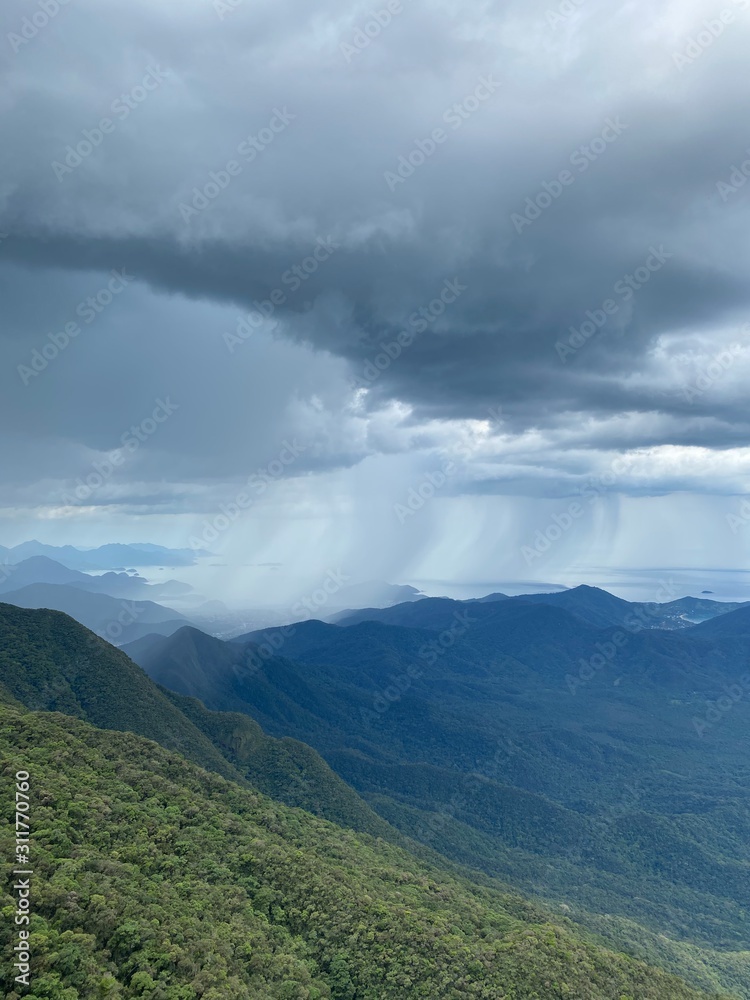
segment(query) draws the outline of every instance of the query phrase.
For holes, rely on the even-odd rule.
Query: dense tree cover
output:
[[[27,610],[0,603],[0,680],[13,697],[31,709],[57,711],[87,720],[100,727],[141,733],[228,777],[239,777],[221,754],[125,655],[66,615],[50,610]]]
[[[201,704],[158,687],[124,654],[65,615],[52,611],[23,610],[0,602],[0,681],[8,696],[30,708],[64,712],[90,722],[99,727],[134,732],[147,737],[230,779],[250,781],[255,787],[288,804],[299,806],[331,820],[377,835],[398,836],[308,745],[295,740],[270,738],[248,715],[208,712]]]
[[[710,905],[721,911],[727,906],[724,900],[693,894],[696,921],[682,927],[683,933],[677,938],[656,932],[633,920],[607,912],[607,904],[611,897],[606,888],[595,893],[589,885],[586,894],[599,909],[593,910],[571,903],[570,883],[576,872],[559,861],[540,874],[539,859],[531,853],[506,848],[496,839],[443,814],[419,812],[406,806],[395,806],[392,799],[381,797],[373,803],[397,825],[425,841],[439,844],[449,857],[460,859],[469,869],[474,880],[478,878],[476,867],[486,866],[486,858],[492,858],[494,870],[505,873],[514,886],[522,885],[530,894],[552,900],[554,912],[563,913],[593,933],[601,942],[679,975],[702,989],[733,992],[744,998],[750,998],[750,950],[720,950],[710,947],[701,937],[699,946],[694,943],[694,927],[703,925],[710,918]],[[651,912],[651,924],[654,925],[664,906],[657,895],[664,885],[655,878],[650,887],[656,901]],[[623,875],[614,884],[624,898],[632,887]],[[648,900],[633,898],[633,911],[641,915]],[[742,920],[742,909],[737,907],[737,919]]]
[[[291,735],[310,744],[392,825],[463,865],[482,870],[556,906],[565,905],[589,928],[675,970],[688,954],[696,983],[719,983],[750,995],[746,948],[750,889],[750,812],[746,801],[750,776],[750,689],[743,694],[741,679],[750,666],[750,648],[746,640],[705,641],[686,632],[599,630],[558,608],[503,602],[478,613],[468,606],[469,621],[457,622],[453,602],[416,602],[402,613],[451,628],[443,633],[370,621],[342,628],[315,621],[257,634],[251,644],[223,643],[187,628],[140,659],[151,676],[196,696],[215,709],[235,708],[251,715],[272,735]],[[279,649],[276,658],[258,657],[258,641]],[[261,665],[250,673],[237,672],[236,664],[250,659]],[[710,722],[699,733],[696,720]]]
[[[353,829],[401,841],[396,830],[383,821],[331,768],[321,756],[304,743],[294,739],[269,737],[251,717],[240,713],[210,712],[199,701],[164,690],[165,694],[255,788],[280,801],[303,808],[315,814]]]
[[[414,635],[389,646],[368,624],[369,644],[352,630],[339,630],[350,638],[334,671],[329,665],[328,626],[309,623],[323,666],[273,658],[259,668],[256,651],[219,642],[189,628],[169,644],[171,681],[182,673],[191,693],[210,682],[219,705],[235,705],[256,713],[279,732],[311,732],[328,751],[329,761],[368,797],[377,814],[309,746],[294,739],[269,737],[248,714],[208,711],[200,702],[156,686],[125,656],[60,613],[20,610],[0,603],[0,700],[37,709],[57,709],[107,728],[140,733],[241,785],[250,784],[276,799],[400,845],[447,872],[463,873],[430,847],[473,869],[482,868],[537,896],[544,896],[599,936],[602,942],[682,976],[705,990],[729,990],[750,998],[750,955],[731,950],[744,924],[744,906],[712,892],[730,880],[741,890],[746,873],[741,862],[747,818],[740,771],[723,780],[739,790],[733,801],[720,787],[721,809],[707,807],[707,782],[696,774],[691,795],[673,787],[658,795],[639,786],[612,804],[602,818],[583,798],[587,780],[601,780],[602,769],[619,763],[609,750],[596,760],[588,736],[541,729],[523,746],[520,733],[496,743],[493,758],[476,733],[493,727],[489,715],[497,709],[477,680],[492,675],[460,650],[444,657],[449,680],[425,717],[417,685],[380,715],[372,712],[372,690],[382,689],[389,675],[415,660]],[[575,785],[571,759],[592,772],[574,791],[581,801],[558,803],[538,779],[545,768],[557,768],[551,778]],[[679,811],[682,841],[675,842],[674,829],[660,827],[642,806]],[[643,858],[654,852],[672,860],[670,867],[643,873]],[[471,694],[477,698],[469,724],[458,711]],[[703,869],[704,888],[691,888],[696,875],[685,868]],[[716,866],[716,854],[736,862],[725,871]],[[513,702],[502,704],[505,719],[513,720]],[[711,940],[731,945],[726,951],[709,948]],[[620,825],[630,828],[630,845],[621,838]],[[665,910],[670,913],[669,938],[663,934]],[[451,754],[466,772],[445,765]],[[694,849],[700,840],[712,848],[703,854]],[[488,773],[468,771],[472,759]],[[717,817],[726,833],[716,841]],[[473,882],[483,881],[476,871],[465,870]],[[602,797],[613,799],[608,785],[601,785]],[[519,662],[515,669],[520,678],[529,667]],[[396,827],[428,846],[407,840]],[[311,636],[302,634],[295,641],[310,644]],[[331,749],[349,742],[353,749]],[[420,644],[430,632],[415,635]]]
[[[468,606],[469,619],[447,633],[366,621],[346,628],[315,622],[296,624],[294,631],[268,630],[254,638],[275,644],[281,655],[244,676],[231,665],[257,647],[218,641],[186,629],[140,661],[150,675],[201,698],[210,708],[247,711],[273,736],[290,735],[311,745],[392,824],[452,858],[512,882],[526,892],[641,923],[655,933],[735,951],[745,948],[750,887],[750,819],[746,791],[750,778],[750,690],[743,696],[740,680],[750,664],[747,641],[707,642],[681,632],[599,630],[556,607],[507,603]],[[438,610],[442,626],[447,624],[440,602],[418,602],[404,606],[412,619],[424,604],[428,622]],[[710,715],[710,726],[699,734],[695,724],[720,697],[730,708]]]
[[[32,992],[16,990],[10,977],[14,902],[3,880],[2,983],[7,1000],[88,1000],[92,998],[191,1000],[575,1000],[697,1000],[700,994],[663,972],[583,941],[571,926],[553,922],[517,897],[446,875],[380,839],[349,831],[281,804],[205,770],[150,741],[128,733],[104,732],[72,717],[0,707],[0,757],[6,793],[10,801],[17,770],[30,771],[33,824]],[[0,858],[12,858],[12,833],[5,824],[0,835]]]

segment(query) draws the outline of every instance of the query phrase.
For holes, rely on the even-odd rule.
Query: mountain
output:
[[[28,610],[2,603],[0,607],[0,682],[2,689],[16,701],[35,711],[53,711],[83,719],[102,728],[134,731],[179,752],[203,766],[229,777],[235,773],[226,760],[135,664],[123,654],[67,616],[51,610]]]
[[[743,607],[743,603],[723,602],[691,597],[687,597],[664,603],[650,602],[628,602],[598,588],[580,586],[572,589],[551,594],[529,595],[511,599],[522,602],[546,603],[569,611],[588,623],[601,627],[612,625],[638,623],[644,627],[667,629],[689,628],[694,623],[708,620]]]
[[[257,787],[283,801],[358,829],[382,835],[394,834],[330,768],[314,750],[296,740],[270,738],[248,715],[211,713],[200,703],[159,688],[127,656],[64,615],[51,611],[28,611],[0,603],[0,693],[32,710],[61,712],[85,720],[101,728],[136,732],[227,778],[250,781]]]
[[[142,577],[126,573],[106,572],[95,576],[82,574],[73,585],[84,590],[130,600],[143,600],[182,599],[192,592],[192,587],[177,580],[169,580],[162,583],[151,584]]]
[[[484,596],[486,597],[469,599],[466,603],[494,603],[501,601],[510,600],[509,596],[502,593],[497,592]]]
[[[34,830],[33,834],[32,995],[69,1000],[100,997],[229,1000],[405,1000],[512,997],[516,1000],[699,1000],[708,998],[671,976],[590,942],[571,926],[493,885],[480,886],[373,838],[359,835],[284,806],[195,765],[136,734],[103,732],[77,719],[0,707],[0,756],[11,773],[31,773]],[[0,929],[1,983],[7,1000],[21,1000],[29,988],[14,981],[19,928],[6,919]],[[0,903],[9,914],[16,910],[15,884],[3,879]],[[8,823],[0,832],[3,857],[12,858],[14,842]]]
[[[141,636],[136,639],[119,646],[120,650],[134,662],[140,665],[142,657],[145,657],[151,648],[161,644],[166,637],[160,633],[152,632]],[[180,628],[187,627],[181,624]]]
[[[733,983],[745,934],[745,902],[750,892],[750,826],[745,787],[750,765],[746,734],[750,723],[750,644],[736,639],[708,642],[697,636],[702,627],[671,632],[637,625],[598,629],[562,608],[513,600],[481,604],[428,599],[377,612],[380,618],[412,616],[435,627],[418,628],[370,619],[340,626],[314,621],[253,633],[242,642],[227,643],[182,632],[143,652],[139,660],[150,676],[181,691],[197,691],[210,708],[234,707],[250,714],[273,736],[289,735],[308,743],[391,824],[450,858],[508,881],[523,891],[569,907],[578,920],[610,940],[632,939],[633,924],[645,958],[663,947],[662,960],[678,968],[683,948],[708,943],[725,953]]]
[[[708,640],[727,638],[750,638],[750,605],[745,605],[727,614],[722,615],[694,626],[690,631],[691,636]]]
[[[631,603],[621,599],[599,588],[582,585],[571,589],[547,594],[534,594],[510,599],[517,602],[541,603],[560,608],[578,616],[588,623],[598,627],[623,624],[633,610]]]
[[[287,717],[290,723],[289,736],[294,731],[319,731],[325,727],[323,720],[329,717],[327,702],[336,694],[328,690],[318,690],[304,677],[309,671],[292,662],[275,657],[264,659],[257,644],[225,642],[186,626],[170,637],[128,644],[126,651],[156,683],[181,695],[199,700],[212,710],[245,712],[253,717],[265,728],[264,719],[274,726],[280,717]],[[267,680],[268,669],[274,672],[273,682]]]
[[[188,627],[170,641],[184,663],[187,653],[204,660],[211,655],[217,676],[235,674],[249,695],[255,681],[265,714],[285,716],[285,728],[318,717],[329,740],[340,740],[344,723],[367,732],[352,761],[373,754],[368,781],[380,770],[385,783],[370,802],[424,839],[419,861],[396,846],[412,844],[376,816],[307,745],[265,735],[247,714],[210,712],[199,702],[156,686],[125,656],[64,615],[0,605],[0,704],[0,753],[5,761],[25,761],[43,795],[35,804],[37,866],[35,943],[39,996],[63,983],[88,995],[156,996],[188,977],[216,998],[302,997],[298,985],[321,982],[321,998],[454,996],[458,969],[469,996],[500,997],[499,987],[518,998],[695,997],[695,993],[662,972],[590,945],[567,920],[533,907],[435,853],[459,837],[453,855],[473,868],[485,849],[509,863],[519,881],[537,864],[541,872],[570,868],[570,854],[589,855],[578,873],[598,889],[596,824],[587,826],[587,816],[474,771],[463,776],[434,753],[449,733],[434,712],[423,731],[433,731],[432,752],[419,752],[423,765],[407,765],[418,785],[428,776],[430,801],[419,803],[404,787],[389,731],[350,717],[362,675],[382,682],[397,662],[414,664],[414,642],[436,634],[370,623],[342,629],[314,621],[263,636],[270,646],[225,644]],[[555,909],[573,915],[615,948],[685,975],[708,991],[731,987],[747,998],[748,962],[741,952],[696,947],[685,930],[680,940],[613,914],[582,909],[556,884]],[[326,662],[336,655],[336,637],[344,639],[340,668],[325,691],[319,682],[332,670],[271,655],[271,646],[316,647]],[[113,729],[136,730],[196,760],[216,777],[133,736],[109,731],[105,737],[75,718],[36,714],[51,709]],[[531,606],[521,609],[526,621],[549,629],[573,618],[556,609]],[[697,923],[721,910],[706,870]],[[290,982],[289,933],[297,956],[313,954],[307,977]],[[677,845],[676,870],[696,865],[695,845],[688,835]],[[235,964],[232,942],[235,933],[265,959]],[[684,908],[684,887],[656,880],[653,889]],[[61,858],[71,858],[65,873],[76,894],[58,892],[55,876]],[[249,785],[309,811],[300,813],[242,790]],[[285,970],[280,985],[247,977],[269,974],[278,958]],[[623,894],[649,887],[627,870],[622,873]],[[450,668],[476,675],[465,649]],[[189,683],[211,681],[201,662],[194,662]],[[629,812],[619,802],[605,818],[604,829]],[[610,865],[632,867],[634,857],[610,852]],[[336,819],[352,829],[321,825],[310,812]],[[503,935],[492,951],[494,914],[502,919]],[[735,869],[725,873],[744,892],[738,854]],[[263,934],[271,922],[275,945],[263,953]],[[371,960],[370,943],[377,940],[387,963]],[[183,942],[191,961],[175,960],[175,941]],[[224,915],[220,934],[205,938],[215,929],[220,899]],[[320,829],[332,831],[324,846],[313,835]],[[318,872],[324,882],[312,884],[305,872]],[[471,959],[475,940],[484,959]],[[398,703],[380,717],[386,726]],[[61,946],[57,935],[76,930]],[[246,889],[249,901],[232,902]],[[16,719],[12,709],[32,709]]]
[[[563,609],[588,624],[600,628],[620,625],[630,627],[669,629],[689,628],[692,624],[729,613],[744,605],[734,603],[713,601],[696,598],[685,598],[665,603],[645,602],[628,602],[598,588],[580,586],[569,590],[545,594],[531,594],[510,598],[502,594],[493,594],[483,598],[466,601],[455,601],[447,599],[424,599],[413,605],[399,605],[385,609],[369,608],[337,614],[328,619],[337,624],[354,624],[361,621],[372,620],[415,627],[436,627],[440,621],[450,624],[451,616],[463,606],[474,609],[472,613],[479,614],[479,604],[497,605],[500,601],[513,605],[542,604]]]
[[[650,604],[643,604],[644,608],[651,613],[659,614],[664,618],[675,616],[682,620],[682,624],[686,626],[703,622],[748,606],[748,602],[728,602],[708,600],[703,598],[686,597],[662,605]]]
[[[68,585],[95,593],[133,600],[156,598],[181,597],[191,592],[191,586],[173,580],[160,584],[150,584],[140,576],[123,573],[108,572],[94,576],[67,567],[56,561],[45,556],[34,556],[15,564],[7,564],[0,569],[0,594],[10,593],[34,584]]]
[[[4,565],[0,571],[0,595],[37,583],[65,585],[66,584],[75,585],[80,582],[93,579],[80,572],[68,569],[60,563],[45,556],[34,556],[15,564]]]
[[[160,685],[182,695],[200,700],[216,711],[253,711],[257,706],[246,700],[248,690],[257,691],[257,678],[262,663],[255,645],[221,641],[191,627],[182,627],[170,637],[146,637],[124,647],[124,652],[136,662]]]
[[[576,592],[580,589],[576,587],[576,591],[564,592],[573,595],[566,601],[545,600],[559,595],[534,595],[496,600],[461,601],[447,598],[426,598],[418,602],[398,605],[384,609],[369,608],[343,613],[335,618],[335,624],[348,626],[367,621],[377,621],[386,624],[417,628],[440,629],[450,628],[463,615],[482,620],[496,617],[500,606],[510,613],[511,619],[516,617],[516,609],[536,605],[559,607],[570,606],[563,609],[579,618],[584,623],[597,627],[623,623],[626,618],[632,614],[633,605],[607,594],[617,606],[597,596],[606,592],[598,592],[593,596]],[[252,638],[252,633],[234,640],[247,641]]]
[[[345,586],[339,589],[334,597],[336,605],[343,608],[357,608],[365,606],[380,607],[387,607],[395,604],[420,600],[424,595],[414,587],[406,585],[396,585],[375,581]]]
[[[424,598],[418,602],[404,603],[383,609],[375,608],[368,608],[352,611],[345,611],[329,619],[334,624],[348,626],[368,621],[375,621],[390,625],[397,625],[418,628],[438,629],[447,628],[454,624],[457,616],[470,610],[473,615],[492,615],[495,610],[495,605],[485,605],[480,602],[471,603],[445,598]],[[232,640],[236,642],[251,641],[255,633],[250,633]]]
[[[130,544],[107,544],[96,548],[84,550],[69,545],[55,546],[33,541],[29,541],[10,548],[0,546],[0,557],[5,562],[14,564],[35,556],[45,556],[62,564],[68,568],[82,571],[113,570],[130,567],[165,566],[173,567],[195,565],[197,557],[210,555],[207,551],[188,549],[172,549],[146,543]]]
[[[150,601],[133,602],[81,590],[77,586],[50,584],[35,584],[2,595],[5,602],[24,608],[46,608],[63,612],[74,618],[82,624],[116,644],[132,641],[145,634],[155,632],[170,634],[186,624],[187,619],[178,612]]]

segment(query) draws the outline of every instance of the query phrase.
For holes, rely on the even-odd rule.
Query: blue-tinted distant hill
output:
[[[368,620],[378,621],[388,624],[432,628],[446,628],[462,611],[484,618],[497,614],[500,608],[509,608],[532,604],[542,604],[559,608],[577,616],[588,624],[600,627],[623,623],[633,611],[633,605],[597,588],[578,587],[572,590],[547,594],[494,599],[490,600],[460,601],[447,598],[427,598],[412,604],[401,604],[385,609],[369,608],[343,613],[332,619],[338,624],[349,625]]]
[[[85,591],[75,586],[60,584],[33,584],[20,589],[2,594],[2,599],[5,603],[28,609],[48,609],[63,612],[96,633],[102,635],[115,645],[122,645],[149,633],[170,634],[188,623],[188,619],[179,612],[151,601],[131,601]]]
[[[167,599],[189,593],[193,588],[177,581],[168,581],[162,584],[149,584],[144,578],[126,573],[106,572],[95,576],[69,568],[45,556],[34,556],[15,564],[10,564],[0,567],[0,594],[10,593],[34,584],[68,585],[79,589],[110,596],[134,600],[143,599]]]
[[[398,604],[387,608],[368,607],[357,610],[346,610],[330,617],[329,621],[333,624],[349,626],[366,621],[377,621],[385,624],[419,628],[446,628],[455,621],[455,615],[464,612],[483,616],[495,614],[495,604],[484,605],[479,602],[473,603],[458,601],[448,598],[424,598],[418,601]],[[234,641],[244,641],[252,637],[251,635],[237,637]]]
[[[622,624],[633,610],[631,603],[615,596],[599,588],[582,585],[571,589],[545,594],[525,595],[510,599],[515,602],[541,603],[560,608],[578,616],[590,624],[601,627]]]
[[[663,628],[687,628],[695,623],[733,612],[745,604],[733,602],[723,602],[692,597],[687,597],[668,602],[629,602],[598,588],[587,586],[581,586],[567,590],[548,594],[525,595],[511,600],[546,604],[567,610],[588,622],[603,627],[610,625],[639,622],[646,627]]]
[[[0,567],[0,594],[16,590],[32,584],[43,583],[48,584],[75,585],[80,582],[94,579],[85,574],[68,568],[60,563],[45,556],[34,556],[15,564],[8,564]]]
[[[447,627],[454,615],[463,608],[476,616],[486,616],[501,606],[507,608],[531,604],[555,607],[573,614],[581,621],[599,628],[620,625],[643,628],[674,629],[690,628],[695,622],[709,619],[732,612],[745,605],[689,597],[660,604],[652,602],[628,602],[601,589],[587,586],[580,586],[569,590],[543,594],[530,594],[509,598],[501,594],[495,594],[479,600],[459,601],[443,598],[428,598],[409,604],[402,604],[383,609],[372,607],[358,610],[341,612],[329,619],[338,624],[349,625],[368,620],[414,627]]]
[[[93,549],[83,550],[70,545],[60,546],[48,545],[34,540],[9,548],[0,545],[0,561],[13,564],[35,556],[44,556],[55,560],[68,568],[82,571],[113,570],[135,567],[173,567],[194,565],[198,556],[210,555],[208,552],[189,549],[171,549],[147,543],[127,544],[107,544]]]
[[[695,637],[708,640],[730,638],[743,638],[750,637],[750,605],[743,605],[736,610],[696,625],[689,631]]]

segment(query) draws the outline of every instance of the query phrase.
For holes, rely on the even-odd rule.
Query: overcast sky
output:
[[[212,583],[220,597],[242,588],[282,596],[290,586],[340,568],[353,578],[450,583],[521,581],[614,583],[617,571],[646,568],[743,569],[749,552],[742,503],[750,482],[748,214],[750,139],[747,2],[688,0],[617,3],[596,0],[303,2],[299,0],[6,0],[1,17],[0,143],[0,543],[142,541],[184,546],[200,541],[220,558]]]

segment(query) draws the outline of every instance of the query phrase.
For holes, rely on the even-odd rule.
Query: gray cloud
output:
[[[746,259],[747,187],[724,199],[716,186],[748,157],[746,49],[749,25],[740,3],[722,36],[681,69],[674,60],[716,10],[706,0],[610,5],[590,0],[560,26],[548,24],[548,3],[412,3],[352,58],[340,49],[370,17],[368,5],[243,2],[221,19],[210,2],[71,2],[23,45],[9,38],[36,7],[12,0],[5,7],[1,79],[0,280],[3,302],[0,412],[6,432],[5,505],[51,504],[170,393],[180,408],[90,499],[92,505],[126,510],[207,511],[248,475],[271,463],[287,438],[304,441],[304,453],[289,474],[309,480],[380,457],[392,457],[393,492],[462,444],[447,497],[465,493],[564,496],[603,472],[617,453],[633,455],[615,490],[638,495],[679,490],[737,493],[747,489],[746,324],[750,317]],[[107,282],[111,269],[125,269],[135,280],[27,385],[19,371]],[[277,294],[269,320],[230,352],[225,335]],[[743,346],[728,369],[706,384],[705,369],[734,342]],[[592,336],[576,334],[609,302],[615,307]],[[628,295],[623,280],[639,271],[649,279]],[[643,273],[656,248],[664,266]],[[320,240],[330,248],[324,260],[311,257]],[[447,281],[461,292],[440,302]],[[414,454],[405,473],[396,456]]]

